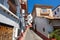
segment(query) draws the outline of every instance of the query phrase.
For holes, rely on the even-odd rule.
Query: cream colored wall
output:
[[[42,10],[42,8],[36,8],[36,15],[38,16],[42,16],[40,14]],[[51,11],[47,13],[49,13],[49,16],[53,17],[51,16],[53,16],[52,11],[52,9],[46,9]]]
[[[51,11],[50,12],[49,16],[53,17],[53,14],[52,9],[47,9]]]
[[[41,8],[36,8],[36,16],[40,16],[40,14]]]

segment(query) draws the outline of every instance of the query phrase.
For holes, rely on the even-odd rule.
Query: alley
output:
[[[35,31],[33,31],[29,29],[28,29],[26,34],[24,40],[43,40],[43,39],[39,37],[36,33],[33,32]]]

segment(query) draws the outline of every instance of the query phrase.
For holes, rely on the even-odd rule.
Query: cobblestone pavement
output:
[[[24,40],[44,40],[37,35],[37,34],[32,31],[33,30],[28,29],[28,30],[25,36]]]

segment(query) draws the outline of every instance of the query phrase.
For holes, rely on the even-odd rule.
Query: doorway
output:
[[[3,24],[0,24],[0,40],[12,40],[13,31],[13,27]]]

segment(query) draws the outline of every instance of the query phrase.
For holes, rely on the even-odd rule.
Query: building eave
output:
[[[46,5],[35,4],[35,7],[44,8],[54,8],[52,6]]]

